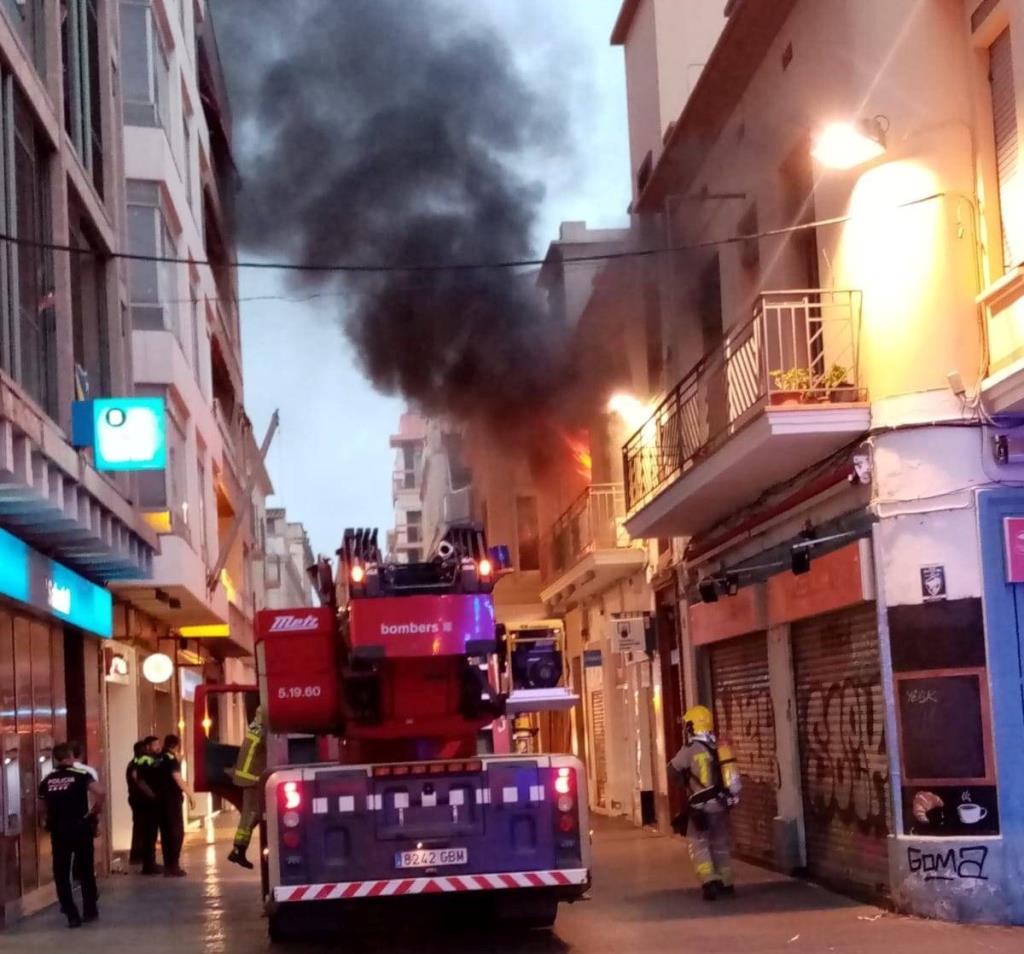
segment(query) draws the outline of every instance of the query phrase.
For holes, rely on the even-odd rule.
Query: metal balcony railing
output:
[[[794,290],[766,293],[759,297],[753,319],[737,326],[678,383],[623,448],[627,513],[638,510],[702,459],[713,452],[770,404],[816,405],[865,400],[859,376],[859,338],[862,298],[860,291]]]
[[[544,575],[546,579],[555,579],[573,567],[588,554],[596,550],[628,547],[632,544],[620,525],[625,515],[625,494],[622,484],[600,484],[589,487],[555,522],[548,540],[548,562]]]

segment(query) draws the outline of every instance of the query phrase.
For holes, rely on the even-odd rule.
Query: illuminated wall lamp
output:
[[[878,116],[872,118],[846,122],[833,122],[824,126],[814,138],[811,152],[813,157],[828,169],[847,170],[880,158],[886,151],[886,135],[889,125],[886,117]]]

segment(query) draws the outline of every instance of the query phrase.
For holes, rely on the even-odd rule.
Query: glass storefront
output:
[[[64,651],[65,635],[63,627],[22,614],[8,604],[0,603],[0,743],[3,753],[3,784],[0,788],[0,807],[3,825],[0,831],[0,903],[8,903],[52,881],[49,840],[37,822],[37,793],[39,782],[52,768],[52,750],[55,742],[67,737],[67,714]]]
[[[40,828],[37,813],[39,783],[53,768],[52,754],[55,743],[76,738],[84,744],[86,761],[102,771],[106,763],[105,742],[102,731],[102,654],[99,640],[79,630],[32,614],[18,604],[0,598],[0,739],[3,773],[0,788],[0,915],[7,906],[52,883],[52,863],[49,838]],[[97,845],[97,859],[105,858],[107,837],[102,833]]]

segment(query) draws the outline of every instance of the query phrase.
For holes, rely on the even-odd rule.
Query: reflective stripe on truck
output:
[[[590,876],[586,869],[561,870],[397,879],[330,884],[275,887],[273,891],[275,901],[282,903],[355,899],[423,894],[531,888],[544,888],[587,884]]]

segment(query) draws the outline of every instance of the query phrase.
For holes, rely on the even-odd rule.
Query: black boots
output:
[[[250,870],[254,869],[253,863],[248,860],[246,856],[246,849],[235,845],[230,853],[227,860],[244,868]]]
[[[702,885],[702,896],[705,901],[714,901],[722,897],[734,897],[736,893],[736,888],[732,885],[726,885],[721,882],[716,880]]]

